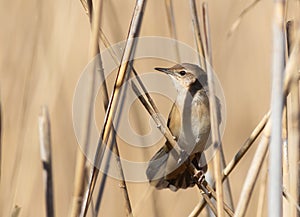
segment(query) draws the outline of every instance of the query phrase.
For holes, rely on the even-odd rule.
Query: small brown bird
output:
[[[169,188],[173,191],[176,191],[180,188],[194,187],[195,183],[193,176],[189,172],[183,162],[187,161],[193,164],[203,174],[207,171],[207,167],[205,157],[203,152],[209,142],[211,129],[210,125],[209,102],[207,94],[207,74],[197,65],[186,63],[178,64],[170,68],[154,68],[157,70],[165,73],[170,76],[178,93],[176,100],[170,112],[167,124],[175,139],[184,153],[179,154],[179,159],[175,159],[171,153],[170,145],[166,144],[153,156],[149,163],[146,174],[151,184],[155,186],[158,189]]]

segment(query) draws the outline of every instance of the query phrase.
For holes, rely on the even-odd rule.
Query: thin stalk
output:
[[[238,17],[235,21],[231,26],[227,34],[227,37],[230,37],[236,30],[240,24],[243,18],[250,10],[256,6],[256,4],[260,2],[262,0],[254,0],[253,2],[244,9],[242,11]]]
[[[160,119],[161,122],[163,122],[159,114],[159,111],[157,107],[154,102],[154,101],[149,93],[146,89],[146,88],[137,72],[134,67],[135,66],[131,65],[133,73],[135,76],[139,84],[146,96],[151,106],[154,110],[156,114],[156,119]],[[100,31],[100,38],[101,40],[104,44],[106,48],[111,48],[111,45],[107,38],[101,28]],[[108,49],[109,52],[115,63],[115,64],[119,65],[120,63],[120,61],[118,59],[116,52],[112,49]]]
[[[300,174],[299,171],[299,154],[300,146],[299,148],[300,140],[299,132],[300,130],[300,125],[299,121],[300,117],[299,94],[299,84],[298,80],[294,80],[291,85],[291,91],[290,95],[291,101],[287,108],[288,110],[288,117],[289,123],[288,121],[290,131],[289,132],[289,151],[290,155],[289,159],[290,161],[289,188],[288,188],[291,193],[291,197],[297,202],[300,203],[299,196],[300,191],[299,186],[300,182],[298,178]],[[295,41],[296,34],[295,30],[296,26],[296,23],[292,21],[289,21],[286,26],[287,28],[287,40],[288,54],[290,55],[292,48],[295,47]],[[294,205],[290,202],[289,209],[289,215],[292,217],[297,217],[297,210]]]
[[[269,180],[268,203],[268,217],[278,217],[282,216],[282,115],[284,102],[283,95],[284,64],[285,62],[285,45],[284,36],[285,36],[283,27],[284,25],[284,16],[285,0],[274,0],[273,34],[273,46],[272,69],[272,83],[271,104],[271,108],[272,112],[270,117],[272,122],[271,131],[270,149],[269,162]]]
[[[265,127],[266,123],[267,122],[270,115],[269,111],[263,118],[251,134],[237,154],[235,155],[231,161],[226,167],[223,172],[223,180],[226,179],[236,166],[240,160],[245,154],[249,149],[254,142]],[[289,92],[291,88],[291,84],[294,80],[299,81],[300,77],[298,72],[294,70],[297,66],[297,61],[299,57],[299,51],[298,47],[300,42],[300,37],[298,34],[295,40],[295,45],[292,50],[291,54],[286,66],[285,71],[284,89],[283,87],[284,94],[285,98]],[[193,213],[197,213],[199,214],[203,208],[204,208],[206,203],[202,200],[194,209]]]
[[[100,44],[97,39],[103,35],[101,29],[101,27],[99,19],[96,25],[93,25],[93,32],[97,32],[97,34],[92,34],[94,35],[93,40],[94,44],[91,45],[93,46],[97,44],[92,51],[97,52],[98,54],[100,73],[101,78],[104,82],[100,91],[103,93],[103,102],[105,110],[106,112],[108,105],[109,99],[107,87],[104,76],[104,71],[102,61],[99,44]],[[125,207],[126,215],[129,216],[132,211],[128,192],[123,170],[122,165],[119,158],[120,154],[119,153],[119,149],[115,139],[116,133],[114,129],[113,130],[113,134],[112,136],[113,138],[110,145],[110,150],[113,150],[116,155],[117,166],[119,170],[119,174],[121,178],[119,186],[123,186],[121,187],[125,202]],[[99,194],[98,192],[96,204],[93,216],[98,216],[98,213],[100,209],[100,205],[102,198],[103,193],[106,182],[107,176],[106,174],[103,174],[100,184]],[[111,156],[110,155],[107,159],[106,166],[108,170],[108,167]],[[103,5],[103,1],[101,1],[100,9],[98,10],[102,11]],[[83,7],[87,10],[86,3],[85,5],[83,0]],[[88,10],[87,13],[89,15]]]
[[[269,176],[265,175],[268,173],[268,164],[267,157],[266,157],[263,163],[261,175],[260,180],[260,187],[257,206],[257,215],[255,216],[259,217],[263,216],[263,212],[265,203],[266,190],[267,186],[267,177]]]
[[[115,114],[120,96],[122,86],[125,80],[126,73],[129,73],[129,62],[133,59],[136,47],[137,42],[137,38],[139,34],[141,26],[143,16],[143,12],[146,4],[146,0],[137,0],[129,31],[125,47],[120,66],[118,71],[117,76],[111,97],[108,106],[105,117],[104,124],[103,128],[101,132],[94,160],[94,166],[91,172],[90,181],[89,179],[88,188],[84,201],[85,207],[83,215],[84,216],[86,215],[90,200],[94,190],[95,185],[98,175],[100,166],[102,162],[104,152],[101,150],[107,142],[111,131],[112,125],[112,121]]]
[[[46,216],[49,217],[53,217],[55,216],[54,211],[54,199],[53,184],[52,161],[51,140],[51,128],[48,110],[46,106],[43,106],[41,110],[41,115],[40,113],[38,121],[39,125],[39,131],[40,151],[40,155],[43,167],[43,178],[45,195],[46,207]]]
[[[85,169],[86,159],[80,148],[78,146],[76,160],[75,177],[73,197],[71,208],[69,215],[71,217],[78,217],[82,213],[85,184],[86,168]],[[85,103],[84,101],[83,106],[84,118],[81,131],[82,131],[82,137],[80,142],[83,146],[86,153],[89,147],[90,135],[90,130],[92,121],[93,101],[95,94],[95,78],[96,68],[95,61],[92,61],[93,69],[88,75],[88,81],[89,85],[85,86],[87,87],[86,97],[84,97]],[[90,60],[94,59],[99,52],[98,39],[98,28],[100,24],[100,14],[101,4],[98,0],[96,7],[95,12],[93,12],[93,5],[91,0],[86,1],[84,0],[80,0],[86,12],[89,17],[90,24],[92,31],[90,40],[89,57]]]
[[[158,109],[143,83],[133,65],[131,65],[132,70],[139,84],[146,96],[154,111],[154,115],[156,120],[160,120],[161,124],[163,121],[159,115],[158,116],[159,112]],[[99,40],[101,40],[106,48],[110,48],[108,50],[115,64],[119,65],[120,63],[119,59],[118,61],[118,56],[115,51],[115,50],[111,48],[111,45],[109,41],[105,35],[101,28],[99,28]],[[97,198],[96,207],[96,213],[100,212],[99,211],[99,207],[101,199],[103,192],[104,188],[100,187]],[[106,175],[103,175],[103,178],[101,182],[105,182],[106,178]],[[107,162],[109,161],[110,157],[108,157]],[[125,185],[121,183],[121,187]]]
[[[199,63],[202,68],[206,71],[206,67],[205,58],[204,53],[205,55],[204,49],[203,40],[201,35],[200,26],[199,22],[197,9],[195,0],[190,0],[190,6],[192,17],[193,28],[194,34],[194,38],[196,43],[198,55]]]
[[[1,98],[1,94],[0,96],[0,179],[1,181],[2,167],[2,123],[3,125],[2,120],[3,122],[2,117],[2,109]]]
[[[283,185],[283,192],[282,192],[284,197],[289,203],[295,207],[296,211],[300,213],[300,206],[297,202],[286,189]]]
[[[240,216],[244,216],[248,203],[249,199],[251,195],[247,194],[247,191],[251,193],[252,191],[261,165],[260,165],[263,157],[263,153],[266,152],[268,139],[267,139],[270,133],[270,121],[268,121],[266,128],[265,126],[264,134],[253,159],[253,162],[257,162],[251,164],[246,180],[244,184],[243,191],[240,197],[239,203],[235,213],[235,217]],[[283,89],[283,93],[284,97],[286,97],[290,89],[291,82],[295,79],[299,80],[298,71],[294,69],[297,68],[297,63],[299,56],[299,49],[298,49],[300,38],[298,35],[295,41],[295,46],[292,51],[289,59],[286,65],[285,72],[285,77]],[[282,186],[279,187],[282,189]]]
[[[207,182],[205,182],[205,187],[211,194],[214,199],[217,200],[217,196],[215,191],[210,185],[209,186]],[[224,209],[229,216],[232,217],[234,214],[230,207],[224,202]]]
[[[221,169],[221,156],[220,149],[221,143],[220,134],[218,126],[217,113],[217,106],[216,102],[214,85],[212,67],[212,52],[210,39],[210,30],[207,3],[203,3],[202,7],[203,11],[204,24],[206,47],[205,53],[207,73],[208,80],[209,96],[210,112],[210,116],[212,136],[212,143],[215,150],[214,164],[214,173],[216,182],[217,204],[217,212],[219,217],[224,217],[223,192],[222,180]]]
[[[201,185],[199,185],[201,190],[201,192],[200,192],[203,198],[206,202],[208,205],[210,209],[213,213],[216,217],[217,215],[217,209],[216,209],[214,204],[213,203],[210,199],[210,195],[208,194],[207,189],[206,189]]]
[[[173,0],[165,0],[166,12],[167,10],[168,25],[170,30],[170,34],[171,36],[175,41],[174,43],[176,56],[176,60],[180,62],[180,56],[179,49],[177,41],[178,39],[176,30],[175,19],[173,7]]]
[[[243,187],[237,207],[235,213],[234,217],[240,217],[245,216],[246,211],[249,204],[250,197],[252,196],[253,190],[260,170],[262,165],[263,161],[265,158],[267,152],[270,136],[270,121],[268,121],[261,139],[252,161],[245,181]]]
[[[222,180],[223,181],[227,179],[227,178],[234,169],[238,164],[242,158],[244,156],[263,130],[266,124],[269,117],[270,111],[269,113],[265,115],[259,123],[252,132],[251,134],[244,143],[240,149],[237,153],[228,164],[223,171]],[[190,217],[193,216],[198,216],[202,210],[205,206],[205,201],[202,200],[196,205],[193,211],[190,215]],[[191,214],[194,213],[194,215]]]
[[[227,178],[233,170],[238,164],[242,158],[247,152],[252,145],[254,143],[265,127],[270,115],[270,110],[262,119],[252,132],[251,134],[244,143],[241,148],[235,155],[232,159],[227,165],[223,171],[223,176],[222,180],[228,179]]]

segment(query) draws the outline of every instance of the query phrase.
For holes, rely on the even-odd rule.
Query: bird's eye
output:
[[[178,73],[182,76],[184,76],[186,73],[186,71],[181,71]]]

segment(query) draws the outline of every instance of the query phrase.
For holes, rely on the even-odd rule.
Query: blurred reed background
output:
[[[89,59],[90,24],[80,1],[43,1],[33,0],[17,1],[1,1],[0,14],[1,33],[0,38],[0,97],[2,108],[2,143],[0,197],[0,216],[10,216],[15,205],[21,207],[19,216],[30,217],[45,216],[45,208],[38,128],[38,117],[42,105],[48,106],[51,123],[53,176],[54,176],[54,199],[56,216],[69,216],[74,185],[76,152],[78,147],[72,124],[72,103],[74,91],[78,80]],[[269,108],[270,100],[273,7],[271,1],[260,0],[241,19],[239,26],[229,35],[232,25],[239,17],[242,11],[249,6],[251,2],[241,1],[208,1],[213,55],[213,65],[224,90],[227,109],[227,121],[224,135],[222,139],[227,162],[232,158]],[[201,197],[197,188],[182,190],[175,193],[168,190],[156,191],[140,205],[141,197],[148,188],[148,183],[129,183],[128,189],[133,211],[139,206],[136,216],[188,216]],[[135,1],[123,0],[107,1],[103,0],[102,28],[112,44],[126,39]],[[159,36],[170,37],[170,33],[164,1],[156,0],[147,3],[140,36]],[[117,180],[109,177],[105,189],[99,216],[125,216],[124,200]],[[189,1],[173,0],[177,33],[179,40],[195,48]],[[230,176],[234,202],[236,206],[257,142],[250,150]],[[120,155],[137,160],[149,160],[158,146],[141,156],[133,157],[131,148],[121,148]],[[259,188],[256,187],[246,216],[254,216],[256,212]],[[166,118],[172,104],[165,104],[159,99],[157,104]],[[287,18],[293,18],[295,4],[292,0],[288,5]],[[150,61],[144,67],[148,70],[158,66],[161,62]],[[197,2],[199,12],[201,1]]]

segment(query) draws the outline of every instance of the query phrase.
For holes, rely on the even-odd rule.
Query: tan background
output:
[[[79,1],[61,1],[17,0],[15,1],[1,1],[0,12],[1,33],[0,38],[0,87],[4,118],[3,123],[3,146],[0,191],[0,216],[8,216],[15,204],[21,207],[21,217],[34,217],[45,216],[44,198],[42,184],[42,167],[39,158],[37,119],[41,104],[49,105],[52,127],[55,206],[57,216],[67,216],[70,207],[72,196],[77,145],[72,126],[72,99],[77,80],[88,61],[88,54],[90,30],[88,19]],[[243,18],[239,26],[232,36],[227,36],[230,27],[242,11],[249,3],[245,1],[209,1],[214,68],[218,75],[224,89],[227,106],[227,123],[223,142],[227,160],[231,159],[251,131],[267,111],[269,106],[270,87],[271,33],[272,6],[270,1],[261,1]],[[129,195],[134,208],[140,204],[135,216],[188,216],[200,197],[196,188],[174,193],[168,190],[154,191],[153,198],[141,199],[148,187],[147,183],[129,183]],[[134,7],[134,1],[124,0],[104,1],[103,28],[111,42],[115,43],[125,39]],[[148,1],[140,36],[169,36],[169,31],[164,3],[162,0]],[[109,178],[101,207],[100,216],[124,216],[123,199],[116,180]],[[174,0],[178,39],[194,47],[191,19],[188,1]],[[254,146],[245,157],[242,162],[230,176],[232,185],[235,205],[253,155]],[[257,194],[253,195],[247,215],[252,217],[256,210]],[[154,153],[154,149],[143,155],[148,159]],[[169,107],[160,106],[163,110],[164,115],[167,115]],[[124,149],[123,153],[130,158],[130,153]]]

